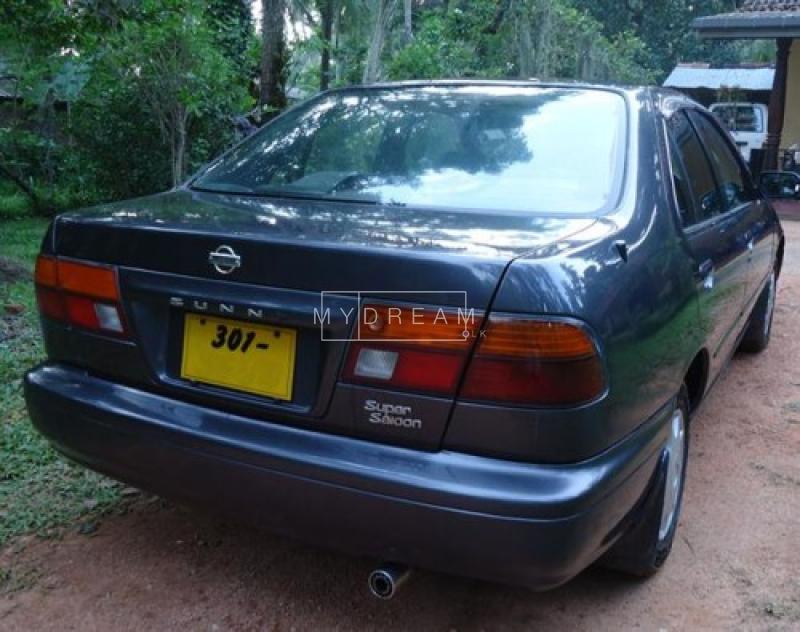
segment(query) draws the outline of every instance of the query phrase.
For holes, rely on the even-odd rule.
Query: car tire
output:
[[[774,269],[755,306],[747,329],[738,348],[747,353],[757,353],[766,349],[770,340],[772,328],[777,287],[777,276]]]
[[[687,389],[684,385],[676,398],[676,403],[669,422],[669,437],[661,453],[658,465],[648,492],[632,514],[626,531],[600,561],[603,566],[635,576],[646,577],[653,575],[662,567],[670,553],[679,519],[685,481],[689,441],[689,402]]]

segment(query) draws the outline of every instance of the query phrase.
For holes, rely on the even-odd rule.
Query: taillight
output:
[[[344,382],[362,384],[448,396],[454,396],[480,324],[481,316],[472,311],[414,306],[401,307],[367,303],[361,309],[358,323],[357,340],[351,343],[343,372]]]
[[[37,299],[40,311],[46,317],[87,329],[124,336],[126,332],[119,294],[116,269],[110,266],[71,261],[44,255],[40,255],[37,260],[35,276]]]
[[[424,308],[400,307],[369,304],[361,308],[356,339],[350,346],[343,371],[344,382],[453,397],[468,401],[527,406],[575,406],[594,400],[606,391],[605,374],[597,345],[585,327],[572,321],[508,316],[492,316],[482,325],[482,314]]]
[[[537,406],[574,406],[594,400],[604,392],[606,386],[603,367],[596,344],[588,332],[580,325],[566,321],[493,316],[489,318],[469,365],[459,397],[466,400]]]

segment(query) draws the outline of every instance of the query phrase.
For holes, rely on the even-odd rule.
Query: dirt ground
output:
[[[206,630],[379,629],[450,630],[536,628],[565,630],[800,629],[800,308],[800,223],[786,223],[788,252],[780,288],[772,346],[761,356],[737,356],[706,402],[694,424],[684,509],[672,557],[659,575],[642,583],[592,568],[561,589],[543,594],[419,571],[394,600],[385,604],[368,596],[365,584],[370,562],[320,550],[147,497],[134,500],[125,514],[113,516],[58,541],[29,538],[15,541],[0,551],[0,567],[13,569],[8,585],[17,588],[0,597],[0,630],[113,630],[158,629]]]

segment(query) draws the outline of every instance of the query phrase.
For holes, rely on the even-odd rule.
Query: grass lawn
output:
[[[106,510],[120,498],[120,487],[110,480],[67,462],[55,453],[31,426],[25,408],[21,380],[25,371],[44,359],[32,282],[32,271],[41,240],[47,227],[47,220],[35,218],[0,221],[0,547],[14,536],[29,533],[54,535],[86,514],[94,514]],[[0,584],[4,574],[0,568]]]

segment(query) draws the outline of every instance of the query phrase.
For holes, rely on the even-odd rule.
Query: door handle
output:
[[[699,264],[697,273],[698,277],[702,282],[704,289],[708,291],[712,290],[714,286],[714,266],[713,261],[709,259]]]

